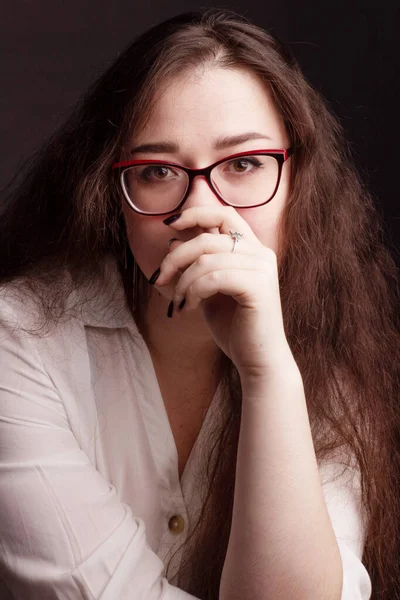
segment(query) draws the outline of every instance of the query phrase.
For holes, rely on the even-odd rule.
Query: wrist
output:
[[[274,356],[263,363],[256,365],[246,365],[238,368],[239,375],[241,380],[242,386],[250,386],[259,385],[272,379],[280,378],[289,381],[298,381],[301,376],[299,369],[288,344],[279,350],[274,351]]]
[[[263,397],[271,391],[271,386],[275,389],[283,390],[284,389],[298,389],[299,386],[303,386],[303,382],[301,374],[296,363],[290,365],[282,366],[282,368],[270,369],[263,375],[248,374],[244,375],[240,375],[243,399]]]

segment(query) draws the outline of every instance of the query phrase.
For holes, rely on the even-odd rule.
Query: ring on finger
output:
[[[231,237],[233,240],[233,247],[231,251],[232,252],[234,252],[236,245],[239,240],[239,239],[243,237],[243,234],[238,232],[229,230],[229,233]]]

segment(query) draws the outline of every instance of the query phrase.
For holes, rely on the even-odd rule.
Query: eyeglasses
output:
[[[191,169],[178,164],[157,160],[134,160],[114,163],[111,169],[121,169],[120,180],[123,193],[129,206],[138,213],[152,216],[169,214],[180,209],[188,197],[195,177],[203,176],[214,193],[224,204],[238,208],[252,208],[264,205],[271,201],[277,191],[280,182],[283,164],[293,153],[293,148],[285,149],[257,150],[230,155],[203,169]]]

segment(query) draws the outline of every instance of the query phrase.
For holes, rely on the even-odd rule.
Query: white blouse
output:
[[[86,304],[85,309],[60,323],[41,337],[15,330],[15,325],[29,326],[37,310],[28,294],[19,301],[6,285],[0,291],[0,597],[5,600],[195,600],[193,596],[178,588],[175,579],[181,557],[180,553],[174,558],[172,576],[165,577],[165,567],[171,554],[186,538],[201,504],[202,490],[198,485],[200,460],[208,428],[218,417],[219,390],[215,394],[180,480],[176,447],[149,351],[126,305],[121,281],[115,267],[111,266],[108,285]],[[325,499],[342,556],[344,577],[342,600],[369,600],[371,593],[371,579],[361,561],[365,532],[361,514],[358,472],[329,481],[338,468],[336,464],[319,465]]]

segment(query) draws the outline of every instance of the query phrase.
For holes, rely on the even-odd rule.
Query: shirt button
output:
[[[182,533],[184,530],[185,523],[183,517],[180,515],[175,515],[170,518],[168,525],[169,529],[172,533],[177,534]]]

